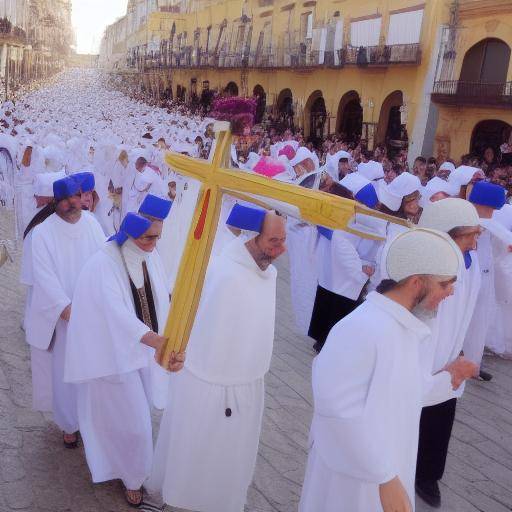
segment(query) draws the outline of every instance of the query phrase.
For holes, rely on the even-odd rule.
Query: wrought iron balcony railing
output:
[[[474,82],[451,80],[449,81],[441,81],[435,82],[432,94],[432,100],[437,103],[452,105],[467,105],[496,106],[512,108],[512,82],[494,83]]]
[[[268,47],[253,51],[247,48],[233,52],[222,50],[216,52],[211,50],[207,51],[199,47],[188,46],[178,49],[173,49],[171,45],[165,45],[163,50],[154,52],[149,50],[144,46],[133,48],[127,54],[127,67],[142,70],[177,68],[257,68],[261,69],[290,68],[335,68],[347,65],[357,65],[361,67],[374,66],[385,66],[397,64],[419,64],[421,57],[420,44],[365,47],[355,48],[350,46],[336,51],[323,51],[311,49],[311,44],[304,43],[280,47]]]

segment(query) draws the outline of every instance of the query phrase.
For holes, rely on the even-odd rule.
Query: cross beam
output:
[[[198,180],[202,183],[196,208],[180,265],[172,296],[171,304],[164,335],[168,339],[161,363],[165,368],[172,352],[185,351],[199,303],[206,272],[216,232],[224,193],[241,196],[249,201],[260,202],[266,199],[286,203],[299,209],[301,218],[308,222],[334,229],[346,229],[349,222],[358,212],[396,222],[395,218],[370,210],[362,208],[354,201],[323,192],[315,191],[244,171],[229,169],[230,160],[231,138],[228,123],[215,123],[216,139],[213,156],[206,162],[179,154],[170,153],[166,154],[166,163],[179,174]]]

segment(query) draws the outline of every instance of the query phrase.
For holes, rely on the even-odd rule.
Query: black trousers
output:
[[[418,453],[416,473],[416,481],[436,481],[441,479],[444,473],[449,443],[455,416],[457,399],[453,398],[445,402],[432,406],[422,408],[420,424]]]
[[[360,303],[360,301],[355,301],[346,297],[336,294],[318,285],[308,335],[317,341],[317,345],[320,349],[324,344],[331,329],[337,322],[352,312]]]

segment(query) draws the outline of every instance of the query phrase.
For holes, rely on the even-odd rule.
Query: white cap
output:
[[[398,282],[415,275],[430,275],[451,278],[458,276],[461,259],[461,254],[459,248],[447,234],[432,229],[416,228],[397,235],[390,243],[385,262],[387,274],[391,280]]]
[[[455,171],[455,166],[452,162],[448,161],[445,161],[440,165],[439,170],[443,170],[448,171],[451,173],[454,171]]]
[[[34,194],[35,196],[48,197],[53,197],[53,183],[58,180],[66,177],[65,171],[59,171],[57,172],[39,173],[35,176],[33,184]]]
[[[455,198],[448,198],[438,201],[429,203],[424,209],[418,223],[419,227],[438,230],[447,233],[451,230],[458,227],[475,227],[480,225],[480,220],[476,209],[472,203],[463,199]]]
[[[373,160],[371,160],[365,163],[361,162],[358,166],[357,171],[370,181],[376,180],[384,178],[384,172],[383,167],[381,163]]]
[[[315,162],[315,158],[313,154],[310,150],[303,146],[299,148],[298,149],[295,156],[290,162],[291,165],[294,166],[305,160],[309,158],[310,159],[314,162]]]
[[[461,187],[469,184],[473,178],[475,174],[479,172],[482,173],[481,169],[474,167],[464,165],[463,164],[450,173],[449,182],[454,185],[457,189],[457,194]]]
[[[393,211],[398,211],[402,203],[404,197],[422,189],[421,183],[418,177],[408,172],[403,172],[390,183],[391,184],[380,186],[378,193],[380,202]]]
[[[436,176],[429,180],[425,187],[422,188],[421,193],[420,205],[424,208],[431,202],[430,200],[432,196],[440,192],[443,192],[450,196],[454,196],[458,194],[457,188],[452,184]]]
[[[355,195],[359,192],[362,188],[371,183],[371,182],[359,173],[355,172],[356,173],[350,173],[345,176],[341,181],[340,179],[340,184],[342,185]]]

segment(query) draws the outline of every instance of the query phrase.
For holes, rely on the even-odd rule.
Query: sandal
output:
[[[133,508],[138,508],[142,505],[144,497],[143,487],[137,490],[130,490],[125,487],[124,491],[125,499],[128,505]],[[135,493],[140,494],[140,499],[136,501],[135,501],[131,498],[130,497],[129,493]]]
[[[76,449],[78,446],[79,435],[78,430],[76,433],[70,434],[63,433],[63,442],[65,447],[69,449]],[[68,441],[67,442],[66,437],[72,437],[70,436],[74,436],[74,441]]]

